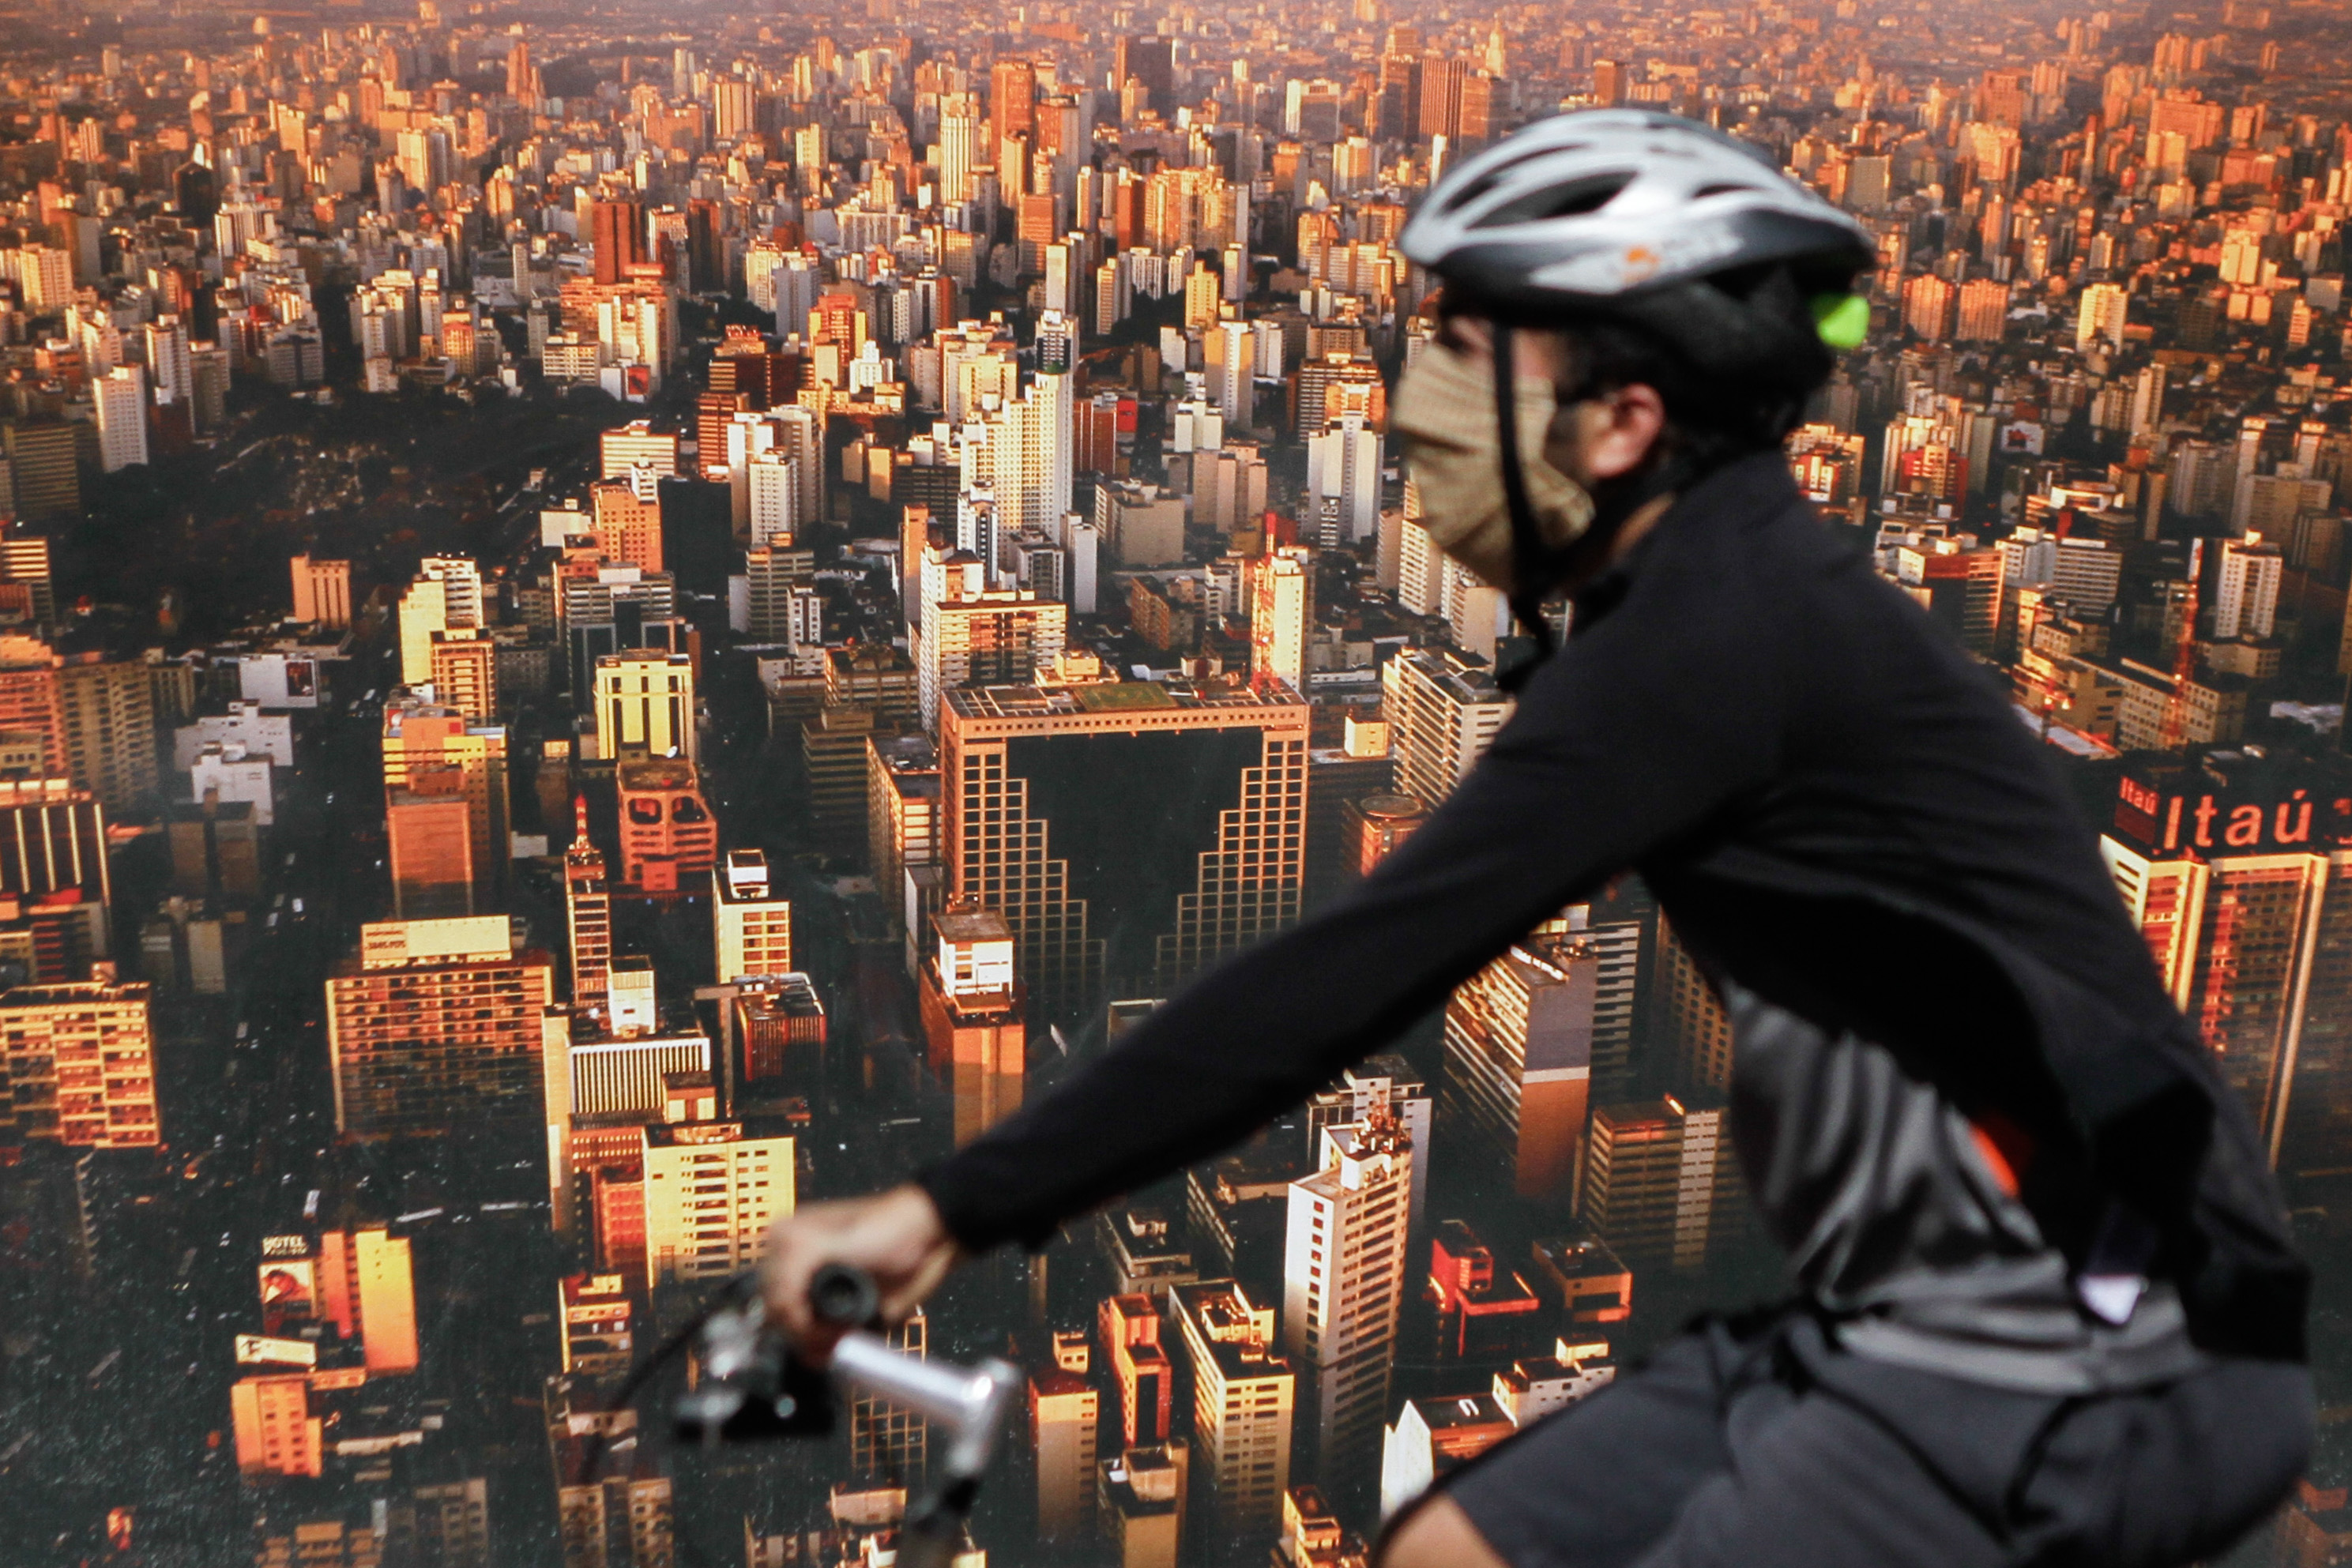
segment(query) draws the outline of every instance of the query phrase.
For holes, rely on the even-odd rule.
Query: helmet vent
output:
[[[1592,213],[1601,209],[1634,181],[1632,172],[1613,172],[1585,177],[1561,185],[1549,187],[1498,205],[1477,218],[1470,226],[1480,229],[1505,226]]]

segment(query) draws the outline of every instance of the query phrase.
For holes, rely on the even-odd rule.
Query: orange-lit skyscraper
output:
[[[2126,772],[2103,852],[2128,907],[2139,923],[2168,990],[2212,1050],[2223,1079],[2243,1098],[2283,1174],[2318,1180],[2340,1166],[2352,1129],[2352,815],[2339,809],[2347,792],[2341,781],[2307,764],[2225,751],[2189,763],[2154,758]]]
[[[434,776],[453,771],[469,809],[473,863],[478,879],[494,888],[509,856],[506,729],[472,721],[453,706],[405,694],[385,703],[382,744],[385,789],[406,789],[421,793],[446,793],[446,784]]]
[[[933,1071],[952,1087],[955,1102],[955,1141],[960,1147],[1017,1109],[1022,1100],[1026,1063],[1023,996],[1015,977],[1013,940],[1003,914],[968,902],[953,903],[933,918],[935,939],[919,976],[919,993],[929,1061]]]
[[[536,1125],[541,1112],[541,1018],[552,1001],[552,960],[542,951],[514,952],[507,915],[473,918],[390,922],[363,925],[359,953],[332,970],[326,983],[327,1022],[338,1131],[362,1137],[442,1134],[482,1120],[498,1124]]]
[[[470,804],[461,792],[463,779],[452,770],[445,776],[426,776],[418,781],[431,783],[446,777],[452,788],[440,794],[396,789],[389,792],[386,806],[388,863],[393,882],[394,915],[402,920],[466,916],[475,913]]]
[[[0,1102],[0,1143],[34,1139],[92,1148],[154,1147],[160,1141],[148,986],[143,983],[117,985],[106,980],[89,983],[20,987],[0,993],[0,1061],[13,1087],[13,1103]]]
[[[1515,1191],[1526,1197],[1567,1203],[1574,1197],[1591,1092],[1592,1042],[1601,983],[1601,963],[1593,945],[1578,936],[1559,933],[1529,937],[1457,988],[1445,1011],[1445,1073],[1442,1096],[1450,1125],[1473,1135],[1509,1172]]]
[[[654,757],[632,752],[622,757],[617,767],[622,883],[629,890],[661,898],[699,890],[717,862],[718,824],[702,796],[696,765],[684,758]]]
[[[611,956],[611,914],[604,858],[590,839],[586,799],[579,796],[574,802],[574,836],[563,857],[571,998],[574,1008],[585,1010],[604,1005]]]

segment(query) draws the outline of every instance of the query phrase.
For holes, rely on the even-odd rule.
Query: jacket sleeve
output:
[[[1539,670],[1486,755],[1421,829],[1331,909],[1211,969],[1066,1084],[919,1177],[958,1240],[977,1250],[1009,1239],[1041,1246],[1062,1220],[1230,1145],[1387,1041],[1538,924],[1679,836],[1701,832],[1738,798],[1766,782],[1778,763],[1786,685],[1777,653],[1742,607],[1742,591],[1671,569],[1638,577],[1623,602]],[[1675,575],[1692,577],[1691,592],[1675,592]]]

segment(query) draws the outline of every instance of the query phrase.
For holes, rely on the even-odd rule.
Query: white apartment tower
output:
[[[755,848],[730,851],[713,872],[714,894],[713,913],[717,982],[722,985],[748,977],[793,973],[790,902],[774,892],[765,854]]]
[[[150,462],[146,417],[146,375],[140,366],[118,366],[91,382],[100,441],[101,466],[109,474],[131,465],[142,465]]]
[[[2252,532],[2243,538],[2223,541],[2220,578],[2214,608],[2213,637],[2220,642],[2244,636],[2265,638],[2273,635],[2283,569],[2279,548]]]
[[[1408,1240],[1414,1150],[1410,1139],[1382,1107],[1365,1122],[1326,1127],[1320,1134],[1320,1170],[1289,1184],[1285,1270],[1284,1347],[1303,1381],[1300,1441],[1327,1490],[1374,1473],[1391,1391],[1401,1303],[1408,1283]]]

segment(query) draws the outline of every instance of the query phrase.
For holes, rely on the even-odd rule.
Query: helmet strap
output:
[[[1519,447],[1512,327],[1496,318],[1491,329],[1492,359],[1496,373],[1498,457],[1513,544],[1513,588],[1509,597],[1510,607],[1535,643],[1535,659],[1514,669],[1511,690],[1555,651],[1555,641],[1540,609],[1549,580],[1550,554],[1531,511]]]

